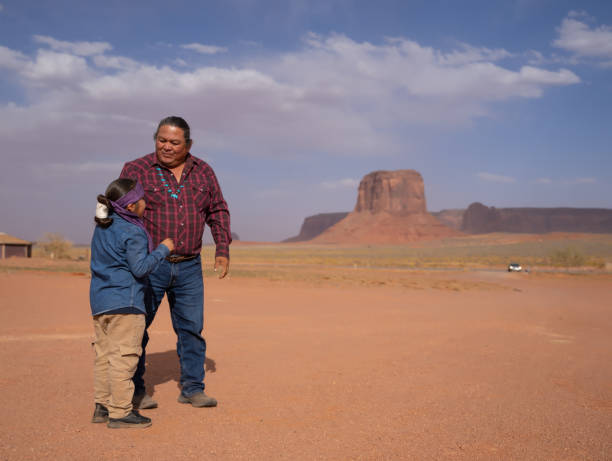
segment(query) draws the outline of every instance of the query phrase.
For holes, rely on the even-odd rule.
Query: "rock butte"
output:
[[[398,170],[394,171],[376,171],[368,174],[360,182],[357,201],[354,211],[310,241],[318,243],[402,243],[425,239],[432,239],[459,235],[459,232],[446,226],[427,212],[423,180],[421,174],[414,170]]]

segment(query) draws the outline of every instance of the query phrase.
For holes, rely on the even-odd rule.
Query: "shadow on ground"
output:
[[[149,395],[153,395],[155,391],[155,386],[172,380],[176,382],[178,388],[179,387],[180,373],[180,367],[176,350],[167,350],[169,351],[154,353],[148,353],[146,357],[146,372],[144,377]],[[214,359],[207,357],[205,361],[205,369],[206,373],[216,373],[216,363]]]

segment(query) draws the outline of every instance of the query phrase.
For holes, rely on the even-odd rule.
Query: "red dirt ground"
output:
[[[154,419],[151,429],[113,430],[89,422],[92,411],[92,328],[88,302],[87,276],[5,270],[0,276],[0,460],[76,459],[188,460],[192,459],[321,460],[611,460],[612,454],[612,278],[608,276],[544,276],[495,272],[437,273],[430,276],[470,282],[469,290],[340,287],[246,279],[206,280],[207,392],[220,400],[217,409],[197,409],[177,403],[177,362],[174,337],[165,303],[153,326],[149,354],[148,384],[161,407],[144,413]]]

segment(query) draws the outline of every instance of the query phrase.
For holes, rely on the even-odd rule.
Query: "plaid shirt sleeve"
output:
[[[211,167],[205,163],[204,176],[206,178],[210,188],[210,203],[205,218],[205,222],[210,227],[212,235],[216,245],[215,257],[221,256],[229,259],[229,246],[232,241],[230,226],[230,216],[227,204],[223,197],[222,192],[215,174]]]

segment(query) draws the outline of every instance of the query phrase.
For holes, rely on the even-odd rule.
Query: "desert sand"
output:
[[[4,268],[0,273],[0,460],[88,459],[180,460],[201,459],[296,460],[612,460],[612,279],[611,275],[511,274],[500,271],[410,272],[414,285],[370,287],[240,278],[221,280],[206,277],[207,392],[220,400],[217,409],[197,409],[177,403],[178,360],[166,302],[152,327],[148,358],[148,385],[160,408],[142,412],[153,419],[152,428],[115,430],[91,423],[92,395],[93,330],[88,305],[88,275]]]

